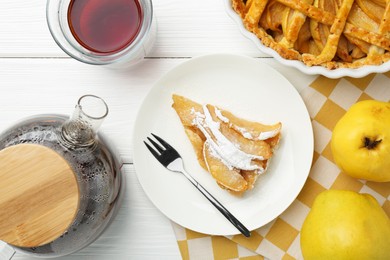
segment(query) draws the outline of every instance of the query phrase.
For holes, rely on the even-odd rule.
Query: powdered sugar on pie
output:
[[[279,142],[281,135],[281,123],[270,125],[265,125],[260,123],[248,121],[237,117],[228,111],[216,107],[212,105],[202,105],[184,97],[173,94],[173,107],[179,116],[187,135],[191,142],[197,155],[197,158],[201,166],[210,172],[220,186],[236,194],[241,194],[247,190],[251,190],[257,179],[258,175],[266,172],[270,160]]]

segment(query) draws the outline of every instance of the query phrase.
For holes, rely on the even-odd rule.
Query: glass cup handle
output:
[[[15,252],[15,250],[11,246],[4,242],[0,240],[0,259],[9,260],[14,256]]]

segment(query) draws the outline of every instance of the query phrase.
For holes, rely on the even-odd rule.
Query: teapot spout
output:
[[[86,147],[93,146],[96,140],[96,135],[102,123],[106,117],[108,113],[108,107],[104,100],[98,96],[92,95],[83,95],[78,101],[75,107],[73,114],[70,119],[66,121],[62,127],[62,137],[71,145],[77,147]]]

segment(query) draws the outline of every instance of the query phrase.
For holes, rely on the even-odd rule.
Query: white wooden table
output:
[[[280,65],[275,61],[259,52],[253,43],[242,36],[231,18],[226,14],[222,0],[154,0],[154,9],[158,25],[157,37],[154,49],[143,62],[131,70],[119,71],[83,64],[68,57],[54,42],[47,27],[45,13],[46,0],[30,1],[0,0],[0,131],[4,130],[15,122],[31,115],[50,113],[70,114],[77,100],[81,95],[89,93],[101,96],[109,104],[110,112],[101,129],[116,146],[125,164],[124,168],[127,188],[124,202],[117,218],[101,237],[91,245],[79,252],[60,259],[181,259],[170,221],[155,208],[145,195],[136,177],[132,157],[132,139],[135,117],[143,99],[156,81],[174,67],[196,56],[220,52],[247,55],[266,62],[278,70],[300,91],[315,77],[306,75],[297,70]],[[17,253],[13,259],[31,259]]]

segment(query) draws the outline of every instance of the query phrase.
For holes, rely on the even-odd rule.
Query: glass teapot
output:
[[[112,220],[118,210],[123,192],[124,177],[121,171],[121,162],[102,135],[97,133],[102,122],[108,113],[108,108],[103,99],[93,95],[85,95],[80,98],[71,117],[60,115],[40,115],[31,117],[18,123],[0,134],[0,178],[5,181],[0,182],[0,239],[13,247],[8,247],[8,256],[12,255],[12,248],[23,253],[31,254],[36,257],[56,257],[70,254],[84,248],[95,240]],[[47,227],[52,220],[58,221],[51,227]],[[32,192],[30,196],[21,196],[27,192]],[[41,234],[47,234],[47,238],[37,241],[44,236]],[[38,225],[39,221],[46,221],[44,225]],[[68,215],[67,219],[62,219],[64,215]],[[26,189],[17,193],[22,187]],[[36,223],[30,220],[35,217]],[[2,247],[0,243],[0,257]]]

